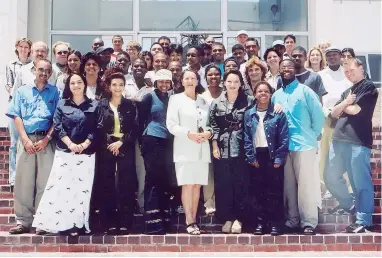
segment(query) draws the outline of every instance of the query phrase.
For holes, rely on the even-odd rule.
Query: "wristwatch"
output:
[[[46,136],[48,139],[49,142],[50,140],[51,142],[52,138],[48,133]]]

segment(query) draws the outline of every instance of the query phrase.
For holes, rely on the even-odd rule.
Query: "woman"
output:
[[[10,94],[9,98],[10,100],[16,76],[20,69],[25,65],[29,64],[32,61],[29,58],[31,51],[32,43],[28,38],[24,38],[16,41],[15,46],[15,52],[18,59],[9,63],[6,67],[6,84],[5,86],[8,93]],[[11,140],[9,151],[9,183],[11,187],[11,191],[13,192],[13,187],[15,182],[16,172],[16,155],[17,143],[19,136],[13,119],[10,119],[8,126]]]
[[[271,235],[280,235],[284,219],[283,191],[284,179],[284,166],[288,150],[288,145],[289,141],[288,134],[288,123],[284,112],[275,113],[273,104],[270,102],[273,89],[269,83],[263,81],[254,85],[253,88],[257,102],[252,108],[245,112],[244,123],[244,149],[247,162],[252,166],[250,173],[251,177],[250,184],[252,190],[250,194],[254,199],[255,204],[250,203],[249,207],[257,207],[249,213],[251,218],[257,217],[257,225],[253,234],[260,235],[265,233],[267,227],[269,227]]]
[[[239,70],[240,66],[240,65],[236,60],[234,57],[230,57],[226,59],[225,60],[223,64],[224,64],[224,71],[227,72],[231,70]]]
[[[277,88],[277,83],[280,78],[279,69],[279,64],[282,59],[282,54],[275,48],[269,48],[265,51],[264,55],[264,59],[266,62],[269,69],[269,71],[267,72],[265,77],[267,81],[272,87],[272,88],[276,90]]]
[[[244,90],[246,94],[252,96],[254,95],[253,90],[253,86],[257,83],[264,80],[265,78],[266,73],[266,69],[262,64],[262,62],[258,57],[254,56],[247,62],[245,69],[245,74],[248,84],[249,85],[245,85]]]
[[[97,102],[86,97],[86,79],[81,75],[74,73],[68,77],[63,94],[63,98],[58,105],[54,117],[54,133],[57,141],[54,161],[46,187],[38,208],[33,222],[33,226],[46,232],[55,233],[69,230],[71,236],[77,236],[80,229],[85,228],[86,232],[90,232],[89,223],[89,207],[92,190],[95,167],[95,155],[97,138],[96,129],[99,122],[99,110],[97,106]]]
[[[99,57],[95,53],[91,52],[85,54],[82,59],[80,69],[81,74],[83,74],[86,78],[87,83],[86,96],[91,99],[95,99],[98,100],[102,98],[104,91],[103,85],[102,81],[100,77],[100,69],[101,61]]]
[[[306,65],[305,63],[305,68],[310,69],[315,72],[318,72],[323,70],[326,66],[326,61],[324,56],[320,49],[316,47],[313,47],[308,53],[307,58]]]
[[[68,68],[67,73],[63,73],[58,76],[56,85],[58,89],[60,89],[61,93],[64,90],[65,86],[66,79],[68,78],[69,74],[74,72],[79,73],[80,73],[81,60],[82,56],[80,52],[76,50],[71,50],[68,55],[67,58],[67,62]]]
[[[212,134],[211,129],[206,127],[208,116],[208,104],[199,94],[203,91],[203,87],[199,83],[200,80],[198,75],[195,71],[185,70],[180,77],[185,90],[184,92],[171,96],[169,103],[166,122],[168,130],[174,135],[174,160],[178,185],[182,187],[182,202],[185,212],[186,217],[187,233],[194,235],[200,235],[200,230],[196,223],[196,216],[199,199],[201,185],[207,185],[208,181],[208,169],[210,161],[209,140]]]
[[[147,65],[147,71],[152,71],[153,69],[153,58],[152,54],[148,51],[142,51],[142,54],[141,52],[140,57],[144,59],[146,61]]]
[[[168,51],[169,58],[169,62],[176,61],[180,62],[182,64],[183,49],[182,45],[170,44]]]
[[[214,65],[215,64],[211,64],[206,67],[205,72],[206,79],[208,86],[206,90],[201,94],[202,99],[203,98],[207,101],[208,105],[211,105],[212,101],[220,96],[223,91],[223,87],[220,87],[221,79],[221,72],[218,66]]]
[[[318,44],[318,48],[320,49],[322,53],[325,53],[326,49],[330,47],[331,47],[331,43],[328,41],[323,41]]]
[[[145,230],[145,234],[165,234],[170,230],[169,219],[169,197],[165,194],[169,192],[169,188],[170,176],[173,171],[172,156],[172,137],[166,127],[166,116],[169,97],[168,91],[170,90],[172,82],[172,76],[171,71],[164,69],[156,71],[154,86],[155,90],[149,94],[144,96],[140,105],[140,127],[142,131],[142,154],[144,161],[146,173],[144,190]]]
[[[240,71],[228,71],[223,78],[226,91],[213,101],[210,110],[209,119],[209,123],[213,130],[212,152],[213,156],[216,201],[217,215],[219,219],[225,222],[222,228],[223,233],[242,233],[242,223],[245,219],[245,201],[247,197],[247,184],[248,180],[247,169],[242,149],[243,141],[243,126],[244,113],[247,108],[252,105],[254,98],[245,94],[242,88],[244,83]]]
[[[127,233],[132,224],[133,216],[135,205],[136,173],[134,164],[135,156],[135,141],[137,137],[138,130],[137,119],[137,111],[134,102],[123,97],[125,85],[125,76],[121,73],[112,73],[105,78],[105,83],[107,86],[104,99],[100,100],[99,105],[101,116],[101,121],[98,128],[101,140],[98,158],[99,167],[95,189],[102,193],[99,200],[101,219],[101,223],[104,227],[104,232],[109,234],[122,233]]]

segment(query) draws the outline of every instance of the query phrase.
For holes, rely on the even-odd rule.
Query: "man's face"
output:
[[[348,64],[353,58],[353,57],[350,52],[344,52],[343,54],[342,52],[342,56],[341,58],[344,66]]]
[[[301,51],[297,50],[294,50],[292,53],[292,57],[296,64],[296,68],[299,69],[303,67],[304,67],[305,61],[306,63],[306,58],[307,58],[305,54]]]
[[[238,49],[234,50],[232,54],[235,59],[241,64],[243,61],[244,63],[244,59],[246,52],[241,49]]]
[[[284,60],[280,65],[280,74],[283,79],[289,80],[294,78],[295,76],[295,68],[293,62],[289,60]]]
[[[144,78],[144,77],[147,72],[147,67],[143,61],[144,60],[137,59],[133,64],[132,68],[133,76],[136,78]]]
[[[350,64],[344,67],[345,73],[347,79],[354,84],[357,83],[363,79],[364,79],[364,70],[362,66],[358,66],[353,62],[350,63]]]
[[[238,38],[236,38],[238,43],[244,45],[247,39],[248,39],[248,35],[244,34],[241,34],[236,37]]]
[[[167,39],[161,39],[159,42],[159,43],[165,51],[166,50],[167,50],[170,44],[170,41]]]
[[[256,56],[258,56],[259,47],[256,42],[257,41],[247,41],[245,44],[246,53],[247,53],[249,57]]]
[[[92,48],[94,52],[95,51],[100,47],[105,45],[104,44],[103,40],[99,39],[95,39],[93,42]]]
[[[202,65],[204,66],[208,64],[212,63],[213,59],[212,61],[212,50],[210,49],[204,49],[204,57],[202,61],[201,62]]]
[[[326,53],[326,60],[329,66],[337,66],[341,64],[341,54],[339,52],[335,52],[334,51]]]
[[[187,62],[190,66],[194,66],[200,64],[201,59],[200,58],[198,55],[197,50],[194,48],[190,48],[192,49],[189,49],[186,56],[187,58]]]
[[[153,56],[155,56],[157,53],[162,52],[163,52],[163,49],[161,45],[159,44],[154,44],[151,48],[151,49],[150,51]]]
[[[62,65],[66,65],[67,63],[67,58],[69,51],[69,49],[67,45],[63,44],[56,46],[55,51],[55,58],[57,62],[58,63]]]
[[[224,60],[224,56],[226,52],[223,46],[219,45],[213,45],[212,48],[212,55],[214,59],[214,60],[219,61],[220,61],[220,62]]]
[[[174,82],[175,81],[179,81],[180,79],[181,71],[182,73],[182,68],[181,63],[177,61],[174,61],[170,63],[168,68],[172,73]]]
[[[108,51],[104,51],[100,53],[100,57],[103,64],[106,65],[110,62],[111,58],[111,53]]]
[[[291,38],[287,38],[285,41],[286,52],[287,51],[289,54],[295,47],[295,43],[293,39]]]
[[[36,66],[35,68],[36,80],[37,82],[46,84],[48,80],[52,74],[52,67],[50,63],[46,61],[38,61]]]
[[[117,52],[121,51],[122,46],[123,44],[123,40],[121,38],[117,37],[113,39],[113,43],[112,41],[114,51],[118,51]]]
[[[46,59],[48,52],[47,54],[47,49],[45,45],[41,44],[39,45],[34,45],[32,51],[32,56],[35,61],[38,61],[42,59]]]
[[[159,53],[155,55],[154,58],[153,66],[155,71],[157,71],[161,69],[166,69],[168,65],[167,58],[167,56],[163,53]]]
[[[118,55],[117,54],[115,66],[121,69],[122,69],[125,74],[127,73],[130,65],[130,60],[126,55],[122,54]]]
[[[212,46],[212,45],[215,41],[213,37],[208,37],[205,41],[205,43],[211,46]]]

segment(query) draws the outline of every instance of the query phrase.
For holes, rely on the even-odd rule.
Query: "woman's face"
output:
[[[241,85],[240,79],[238,75],[234,74],[229,74],[231,75],[228,75],[224,83],[225,87],[226,87],[227,91],[228,94],[233,93],[237,93]]]
[[[195,89],[198,83],[198,81],[195,73],[191,72],[192,71],[188,71],[186,72],[185,72],[182,80],[182,84],[186,91],[189,88],[193,88]]]
[[[269,87],[265,84],[260,84],[257,88],[255,93],[255,97],[258,102],[258,103],[265,104],[269,104],[271,96],[271,93]]]
[[[17,47],[17,51],[18,51],[20,58],[21,56],[25,57],[29,57],[28,56],[31,51],[31,49],[28,43],[26,42],[20,42]]]
[[[144,58],[146,62],[148,70],[149,69],[153,68],[152,67],[152,63],[151,59],[147,54]]]
[[[72,54],[68,56],[68,66],[71,71],[76,71],[78,72],[80,68],[81,61],[79,57],[77,55],[73,54]]]
[[[320,64],[322,60],[321,54],[320,54],[319,50],[315,49],[316,50],[312,50],[310,55],[310,59],[309,60],[311,64]]]
[[[100,69],[96,61],[92,59],[89,59],[85,64],[85,71],[86,75],[98,75]]]
[[[157,82],[157,86],[158,90],[164,93],[168,91],[171,87],[171,85],[172,81],[170,80],[158,80]]]
[[[347,65],[353,58],[353,57],[350,52],[344,52],[343,54],[342,52],[341,60],[342,58],[343,65]]]
[[[221,80],[221,76],[220,71],[215,68],[212,68],[208,70],[207,75],[207,82],[210,87],[218,87],[220,84]]]
[[[170,54],[170,62],[174,61],[178,61],[181,62],[181,54],[174,51]]]
[[[84,90],[85,86],[84,82],[80,76],[75,74],[70,79],[70,84],[69,82],[70,88],[71,93],[72,91],[73,96],[83,96],[84,94]]]
[[[239,69],[238,64],[237,66],[236,62],[231,60],[231,61],[226,62],[224,70],[225,70],[225,74],[226,73],[229,71],[234,70],[238,71]]]
[[[267,56],[267,60],[266,61],[269,67],[275,68],[279,69],[280,57],[275,53],[277,52],[271,51],[270,51]]]
[[[125,89],[125,84],[123,80],[119,78],[114,78],[116,79],[112,79],[110,85],[110,91],[112,95],[112,97],[122,97],[122,95]]]
[[[254,65],[250,67],[248,67],[248,75],[251,81],[253,82],[257,82],[261,80],[263,74],[261,69],[258,65]]]

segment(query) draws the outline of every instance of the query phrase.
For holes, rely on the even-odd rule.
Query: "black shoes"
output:
[[[271,227],[271,233],[270,231],[271,236],[275,236],[280,235],[282,234],[281,229],[277,227]]]
[[[254,231],[254,235],[264,235],[265,233],[265,229],[263,225],[262,224],[258,224],[255,230]],[[270,231],[270,235],[273,236],[281,235],[282,233],[281,229],[279,228],[280,227],[272,226]]]
[[[258,224],[256,228],[255,229],[254,234],[257,235],[264,235],[264,226],[262,224]]]
[[[14,227],[9,230],[9,234],[14,234],[12,235],[21,234],[30,233],[30,228],[24,226],[20,224],[15,227]]]
[[[339,205],[334,208],[330,209],[328,209],[328,213],[334,215],[354,215],[356,212],[355,205],[354,205],[348,209],[346,208],[341,208]]]
[[[371,227],[370,227],[355,223],[350,224],[347,228],[346,226],[346,232],[349,233],[360,233],[371,232]]]

